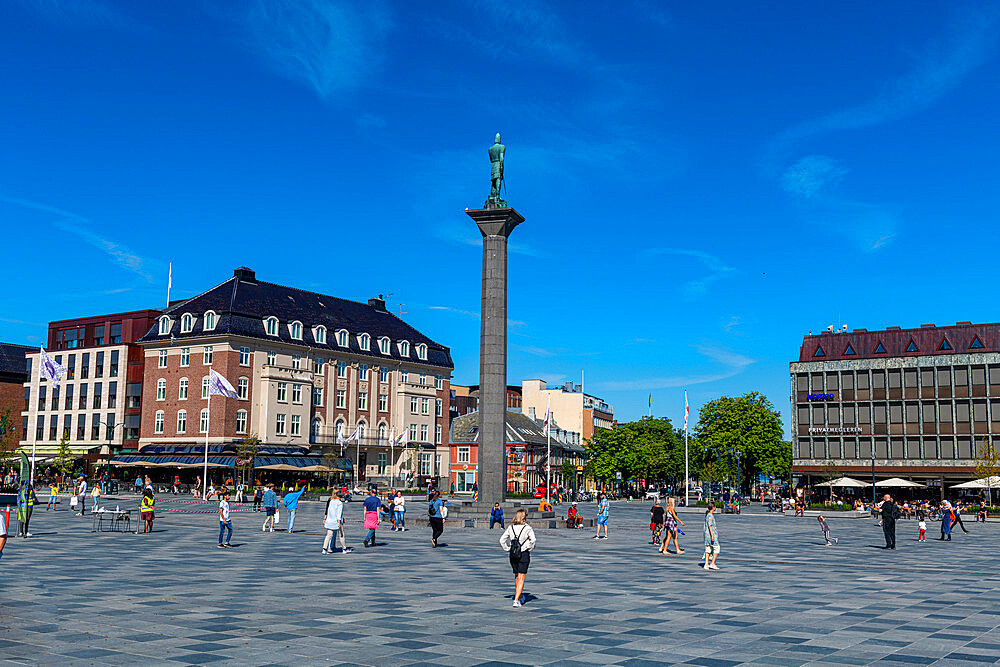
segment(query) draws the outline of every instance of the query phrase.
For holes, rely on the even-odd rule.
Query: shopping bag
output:
[[[76,508],[78,504],[78,497],[76,496],[71,496],[70,503],[70,507],[72,508]]]

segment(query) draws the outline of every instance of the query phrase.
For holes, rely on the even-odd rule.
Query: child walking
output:
[[[922,516],[918,522],[918,527],[919,531],[918,536],[918,541],[926,541],[925,533],[926,531],[926,522]]]
[[[720,550],[720,547],[716,522],[714,518],[714,512],[716,508],[716,504],[714,500],[709,500],[707,507],[704,526],[704,538],[705,552],[703,569],[708,570],[717,570],[721,569],[715,564]]]
[[[525,576],[530,563],[530,552],[536,544],[535,534],[531,526],[526,523],[527,511],[519,508],[515,513],[510,526],[508,526],[499,541],[502,548],[509,553],[509,559],[514,575],[515,589],[513,607],[520,607],[524,604],[523,593]]]
[[[218,548],[231,548],[230,542],[233,530],[230,518],[230,509],[229,502],[230,494],[228,490],[224,490],[222,494],[222,499],[219,505],[219,510],[220,528]],[[228,530],[224,543],[223,541],[223,535]]]
[[[830,530],[824,516],[821,515],[817,517],[819,523],[826,542],[826,546],[830,546],[834,544],[839,544],[838,538],[830,536]]]

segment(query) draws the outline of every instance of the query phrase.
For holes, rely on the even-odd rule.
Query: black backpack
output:
[[[517,535],[517,540],[512,542],[509,553],[512,558],[520,559],[522,552],[522,547],[520,539],[520,535]],[[513,525],[511,528],[512,534],[514,533]],[[525,531],[522,528],[521,535]]]

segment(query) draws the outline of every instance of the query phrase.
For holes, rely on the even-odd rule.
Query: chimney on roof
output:
[[[969,321],[961,321],[963,322],[958,322],[957,321],[956,326],[971,326],[972,323]]]
[[[890,326],[886,327],[886,330],[901,330],[901,327],[899,326]]]
[[[384,298],[381,294],[376,297],[370,298],[368,301],[368,305],[375,310],[379,312],[387,312]]]
[[[935,328],[935,325],[933,324],[920,324],[921,328]]]
[[[234,269],[234,277],[238,280],[242,281],[255,282],[255,273],[251,268],[244,266]]]

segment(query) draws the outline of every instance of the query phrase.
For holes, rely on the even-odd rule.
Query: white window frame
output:
[[[421,343],[416,346],[416,350],[418,358],[422,360],[427,360],[427,345],[422,343]]]
[[[239,365],[242,366],[247,367],[251,366],[252,361],[252,357],[251,348],[247,346],[241,346],[239,350]]]
[[[168,316],[165,315],[160,317],[159,322],[158,335],[165,335],[169,334],[172,328],[172,319]]]
[[[194,316],[189,313],[184,313],[180,319],[180,333],[187,333],[193,331]]]
[[[409,342],[404,340],[398,343],[398,348],[400,356],[405,357],[410,357],[409,349],[410,350]]]
[[[349,332],[345,329],[338,329],[336,332],[336,341],[338,346],[343,347],[349,347]]]
[[[236,433],[242,434],[246,434],[247,420],[247,410],[238,410],[236,414]]]
[[[187,377],[182,377],[179,379],[178,390],[178,400],[187,400],[189,393],[189,381]]]
[[[410,396],[410,414],[414,415],[418,414],[418,397],[414,396]]]
[[[359,440],[364,440],[366,433],[366,424],[364,421],[360,421],[357,426],[357,430],[359,438]]]
[[[422,386],[426,385],[426,382],[427,376],[425,372],[421,372],[420,374],[419,372],[419,384]]]
[[[346,390],[336,390],[335,399],[335,407],[339,409],[346,409]]]
[[[292,399],[291,403],[301,405],[302,403],[302,385],[298,383],[293,383],[292,387],[291,397]]]
[[[180,355],[180,367],[186,367],[190,366],[190,347],[182,347]]]
[[[429,432],[427,424],[420,424],[420,442],[428,442],[428,432]]]
[[[163,434],[164,431],[165,413],[162,409],[155,412],[154,419],[154,434]]]
[[[316,407],[322,407],[323,403],[323,388],[319,387],[313,387],[312,401],[312,405]]]
[[[443,403],[442,399],[435,399],[435,416],[440,417],[443,413]]]
[[[162,401],[166,400],[166,390],[167,382],[165,378],[158,378],[156,386],[156,401]]]
[[[297,354],[293,354],[291,357],[291,366],[293,369],[300,370],[301,368],[301,355]]]
[[[378,339],[379,349],[381,354],[386,355],[390,355],[391,345],[391,340],[387,337],[383,336]]]
[[[271,366],[272,365],[276,365],[276,352],[272,351],[267,351],[267,365]]]
[[[326,345],[326,336],[327,332],[326,327],[321,325],[314,328],[313,332],[313,336],[316,343]]]
[[[371,338],[368,333],[363,333],[358,336],[358,340],[359,348],[364,351],[370,351],[370,344]]]
[[[219,318],[216,312],[212,310],[204,312],[203,319],[203,331],[213,331],[218,324]]]
[[[239,377],[237,384],[237,398],[243,400],[248,400],[249,379],[246,377]]]
[[[388,394],[380,393],[378,400],[378,412],[388,412]]]
[[[377,435],[378,435],[378,439],[381,443],[387,439],[387,426],[384,422],[380,422],[378,426]]]
[[[443,377],[440,375],[436,375],[435,378],[435,387],[438,391],[443,389]]]
[[[470,462],[470,447],[466,446],[457,447],[456,458],[456,463],[466,464]]]
[[[287,382],[276,382],[276,401],[280,403],[287,403]]]
[[[337,361],[337,378],[344,378],[348,377],[348,367],[345,361]]]
[[[388,368],[384,367],[379,367],[379,381],[383,383],[388,383],[389,379],[389,372]]]
[[[276,435],[286,435],[286,414],[282,413],[278,413],[276,416],[275,427],[275,431]]]
[[[182,434],[186,433],[187,417],[187,411],[182,409],[177,412],[176,431],[178,434]]]
[[[302,334],[303,326],[301,322],[297,321],[294,321],[288,324],[288,328],[290,337],[295,340],[302,340]]]
[[[208,409],[202,409],[200,413],[199,420],[199,433],[203,434],[208,432],[209,422],[209,413]]]
[[[158,368],[167,368],[167,363],[168,351],[164,349],[163,350],[159,350],[158,355]]]
[[[204,400],[209,398],[210,394],[210,386],[209,377],[205,376],[202,380],[202,385],[201,398]]]
[[[290,421],[290,436],[301,436],[301,416],[296,414],[292,414]]]
[[[211,366],[213,362],[214,356],[214,346],[210,345],[203,346],[203,365],[207,366]]]
[[[442,425],[438,423],[435,427],[435,444],[442,444]]]
[[[278,337],[279,333],[278,327],[279,323],[278,318],[273,316],[269,316],[263,320],[266,335]]]
[[[368,391],[362,391],[358,393],[358,410],[368,410]]]
[[[420,414],[425,415],[429,415],[429,399],[425,397],[420,399]]]

